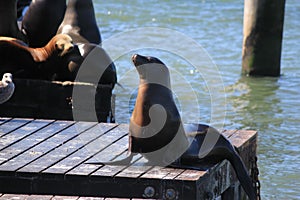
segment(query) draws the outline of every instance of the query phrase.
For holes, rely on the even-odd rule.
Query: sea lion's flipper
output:
[[[114,161],[104,162],[86,162],[85,164],[103,165],[113,165],[128,166],[131,162],[133,158],[133,156],[136,154],[131,153],[129,156],[123,159]]]
[[[232,157],[226,158],[229,160],[235,171],[238,179],[241,185],[248,196],[250,200],[256,200],[256,195],[254,187],[250,177],[244,164],[237,152],[233,149],[231,156]]]

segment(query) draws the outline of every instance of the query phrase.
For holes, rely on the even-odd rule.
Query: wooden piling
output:
[[[242,74],[253,76],[280,76],[280,66],[282,42],[283,28],[284,20],[285,0],[244,0],[244,32],[242,56]]]

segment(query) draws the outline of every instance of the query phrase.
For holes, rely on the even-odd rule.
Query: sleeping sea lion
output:
[[[21,40],[26,41],[26,37],[25,36],[20,30],[17,23],[17,0],[1,0],[0,3],[0,36],[3,36],[17,38]]]
[[[67,8],[62,22],[58,29],[57,33],[62,33],[70,35],[75,43],[88,43],[101,44],[101,37],[99,29],[96,21],[94,9],[93,2],[92,0],[68,0]]]
[[[88,68],[81,73],[79,77],[80,81],[102,84],[112,84],[112,89],[117,82],[116,68],[113,62],[109,56],[99,44],[101,43],[101,37],[99,29],[97,26],[92,0],[68,0],[67,9],[63,20],[57,32],[59,34],[63,33],[71,36],[75,44],[74,50],[64,58],[64,68],[60,68],[62,70],[54,75],[53,80],[64,81],[62,80],[74,81],[77,75],[77,73],[83,62],[89,62]],[[97,74],[101,74],[100,80],[95,83],[95,77]]]
[[[112,89],[117,82],[117,77],[116,68],[113,62],[109,56],[104,49],[100,46],[95,44],[89,43],[83,44],[74,44],[74,50],[63,57],[61,67],[53,76],[52,80],[61,81],[73,81],[77,78],[77,73],[81,66],[84,62],[88,63],[81,72],[79,76],[77,81],[86,82],[97,84],[112,84]],[[101,74],[101,77],[97,76]]]
[[[63,19],[65,13],[66,7],[66,0],[35,0],[31,2],[31,3],[22,20],[22,30],[26,35],[30,47],[41,47],[46,45],[50,39],[56,35],[57,30]]]
[[[54,72],[58,66],[54,64],[62,57],[71,51],[72,51],[74,46],[71,37],[65,34],[60,34],[55,36],[43,47],[38,48],[34,48],[28,47],[26,43],[17,39],[8,37],[0,37],[0,72],[9,72],[17,75],[14,77],[18,77],[24,78],[22,75],[18,76],[18,71],[29,76],[25,78],[42,78],[50,75],[47,73],[54,73]]]

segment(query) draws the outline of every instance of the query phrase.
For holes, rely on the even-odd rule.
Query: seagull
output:
[[[12,74],[10,73],[5,73],[3,76],[2,80],[0,82],[0,105],[8,100],[9,100],[12,95],[14,91],[15,87],[14,83],[12,81]]]

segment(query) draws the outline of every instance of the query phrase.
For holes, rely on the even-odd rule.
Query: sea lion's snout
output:
[[[144,64],[149,64],[151,63],[164,65],[164,63],[157,58],[149,56],[143,56],[138,54],[134,54],[132,57],[132,60],[134,64],[136,67]]]
[[[132,60],[134,64],[136,67],[147,63],[149,62],[149,58],[148,60],[147,57],[139,55],[140,54],[135,54],[132,56]]]

